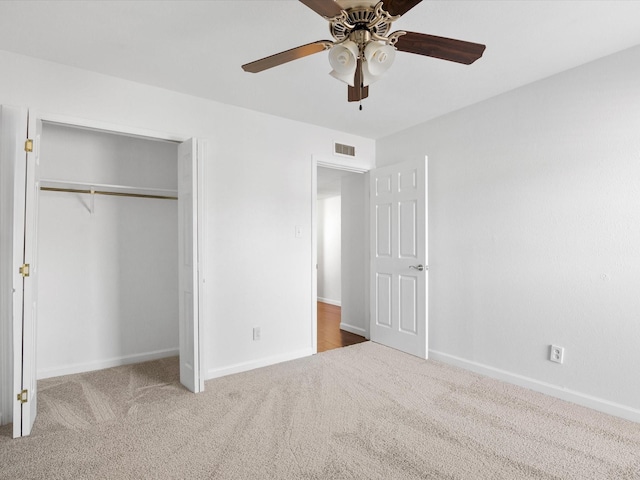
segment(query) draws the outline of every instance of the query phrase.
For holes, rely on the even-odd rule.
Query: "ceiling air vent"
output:
[[[355,147],[353,146],[343,144],[339,143],[334,143],[334,153],[339,155],[343,155],[351,157],[355,157]]]

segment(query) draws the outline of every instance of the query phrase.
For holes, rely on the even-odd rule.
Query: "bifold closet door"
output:
[[[25,147],[16,153],[16,164],[14,190],[14,222],[13,231],[14,255],[13,342],[13,437],[28,436],[31,432],[37,411],[36,354],[37,277],[38,267],[36,256],[38,195],[39,187],[38,181],[39,151],[42,122],[30,116],[28,122],[17,117],[15,121],[24,121],[24,126],[14,124],[15,133],[22,132],[23,139],[19,142]],[[9,125],[3,124],[3,130]]]
[[[198,144],[195,139],[191,139],[179,145],[178,150],[178,214],[179,236],[178,242],[179,254],[179,337],[180,359],[180,382],[192,392],[201,392],[204,388],[204,381],[201,370],[199,340],[199,299],[198,292],[199,288],[198,255],[198,183],[197,179],[198,163]]]
[[[17,396],[22,390],[21,366],[22,318],[22,306],[24,277],[20,273],[20,269],[24,262],[24,204],[25,196],[26,154],[24,146],[27,135],[27,110],[0,105],[0,226],[3,235],[0,244],[0,410],[3,424],[14,422],[14,436],[21,436],[21,404],[17,402]],[[19,347],[19,351],[14,352],[15,345]]]

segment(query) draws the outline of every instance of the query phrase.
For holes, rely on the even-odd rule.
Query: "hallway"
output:
[[[321,302],[317,302],[317,336],[318,340],[317,349],[318,353],[367,341],[364,337],[348,332],[340,330],[341,307]]]

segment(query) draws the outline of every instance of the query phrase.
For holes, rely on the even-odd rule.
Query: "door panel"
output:
[[[380,204],[376,206],[376,219],[377,229],[375,233],[376,242],[375,249],[377,257],[391,257],[391,216],[392,218],[391,209],[391,204]]]
[[[410,167],[406,170],[398,172],[398,183],[399,181],[398,190],[401,192],[416,191],[418,187],[418,168],[412,168]]]
[[[180,382],[192,392],[201,392],[204,388],[204,381],[200,363],[200,320],[199,315],[198,226],[197,222],[198,216],[198,154],[197,143],[193,138],[179,145],[178,150],[178,178],[179,268],[179,316]]]
[[[400,331],[409,334],[418,335],[417,326],[418,322],[417,313],[418,292],[417,290],[419,281],[415,276],[399,275],[399,302],[400,310],[399,327]]]
[[[427,270],[427,181],[426,160],[405,162],[371,171],[371,300],[372,321],[371,326],[371,340],[423,358],[427,358]]]
[[[375,311],[376,325],[383,327],[392,327],[392,276],[381,273],[376,275],[376,287],[375,291],[376,305]]]
[[[416,201],[412,200],[410,201],[399,202],[399,237],[400,235],[399,246],[400,249],[399,254],[401,258],[408,258],[417,259],[417,233],[416,226],[417,214],[416,216],[417,208]]]

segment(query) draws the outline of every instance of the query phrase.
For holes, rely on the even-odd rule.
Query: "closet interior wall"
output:
[[[177,200],[169,199],[99,195],[58,191],[40,190],[38,207],[38,278],[37,363],[38,379],[91,370],[178,354],[178,237]],[[133,193],[153,189],[177,193],[177,144],[49,123],[45,123],[42,130],[39,177],[43,186],[78,182],[77,189],[100,190],[99,185],[125,186],[118,192]]]

